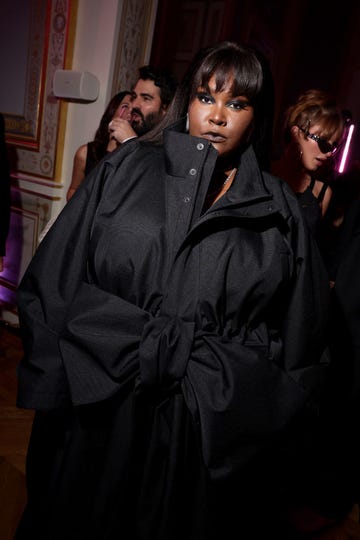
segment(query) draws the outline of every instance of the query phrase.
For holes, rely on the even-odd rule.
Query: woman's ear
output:
[[[294,125],[295,126],[292,126],[290,131],[292,139],[298,140],[300,134],[300,130],[298,126]]]
[[[292,126],[290,131],[291,139],[294,142],[293,147],[296,151],[296,156],[298,151],[300,159],[302,159],[303,153],[302,147],[300,143],[300,137],[302,134],[302,132],[298,126],[294,125],[295,126]]]

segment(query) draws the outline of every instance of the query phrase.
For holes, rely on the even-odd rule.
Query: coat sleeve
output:
[[[136,368],[133,362],[134,348],[138,347],[139,335],[148,315],[144,312],[88,282],[87,275],[88,248],[92,225],[101,195],[103,183],[110,181],[116,166],[103,162],[85,180],[74,196],[67,204],[40,244],[19,286],[17,299],[24,349],[24,356],[18,368],[18,406],[46,410],[71,404],[89,403],[103,399],[114,393]],[[108,365],[102,366],[97,358],[98,348],[102,348],[102,358],[108,354]],[[115,353],[122,361],[122,365],[109,369]],[[111,337],[117,341],[112,357],[110,353],[110,344],[115,345]]]
[[[106,195],[102,187],[104,183],[118,182],[121,177],[118,167],[122,165],[122,153],[127,157],[128,149],[116,156],[111,156],[108,163],[104,162],[86,178],[44,238],[30,264],[19,287],[18,294],[18,304],[25,354],[18,370],[18,406],[40,410],[48,410],[59,407],[84,405],[105,400],[123,389],[127,391],[141,382],[143,388],[158,384],[161,378],[166,383],[182,378],[193,341],[194,324],[162,317],[155,318],[146,311],[99,287],[88,279],[89,241],[100,198]],[[137,158],[131,155],[127,163]]]

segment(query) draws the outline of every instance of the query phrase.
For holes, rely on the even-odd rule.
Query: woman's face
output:
[[[225,156],[238,149],[241,144],[246,141],[249,132],[251,128],[254,115],[253,107],[249,105],[248,99],[243,96],[233,96],[231,89],[233,81],[231,77],[228,82],[220,92],[215,92],[216,86],[214,75],[209,82],[209,92],[204,88],[198,88],[196,95],[190,104],[188,112],[189,116],[189,133],[194,136],[201,137],[211,142],[214,147],[218,152],[220,156]]]
[[[119,106],[116,110],[114,115],[113,118],[121,118],[130,121],[131,117],[132,103],[132,98],[131,94],[124,96]]]
[[[297,125],[292,128],[295,140],[299,147],[302,164],[305,170],[311,172],[315,171],[325,163],[333,154],[332,149],[328,148],[326,144],[327,142],[331,147],[336,141],[332,139],[331,140],[325,139],[320,135],[322,128],[320,124],[316,124],[309,129],[309,134],[303,132]],[[317,141],[310,137],[312,135],[320,138],[320,147]]]

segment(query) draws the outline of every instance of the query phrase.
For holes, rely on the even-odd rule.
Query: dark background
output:
[[[285,109],[304,91],[310,88],[318,88],[328,91],[334,95],[342,109],[349,110],[356,125],[348,163],[360,159],[360,9],[360,0],[343,0],[332,5],[328,0],[187,0],[159,0],[151,58],[150,62],[172,69],[177,76],[181,77],[190,61],[199,48],[226,39],[234,40],[258,49],[268,61],[274,81],[275,101],[274,136],[274,158],[281,150],[283,117]]]

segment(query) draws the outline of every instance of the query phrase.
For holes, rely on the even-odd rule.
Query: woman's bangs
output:
[[[322,137],[328,140],[339,140],[343,132],[343,125],[344,127],[343,119],[336,113],[325,114],[322,110],[321,114],[315,115],[312,120],[312,126],[317,124],[320,126],[320,130],[318,134]]]
[[[262,72],[260,64],[255,65],[255,62],[250,62],[248,58],[244,58],[237,53],[235,57],[228,58],[226,62],[223,58],[219,62],[214,57],[213,62],[204,65],[202,70],[196,78],[198,82],[196,87],[201,87],[209,90],[209,81],[215,75],[216,88],[216,92],[221,92],[231,78],[232,80],[231,93],[235,96],[246,96],[250,101],[255,99],[261,90],[262,80]]]
[[[234,95],[239,96],[245,96],[251,101],[255,100],[261,91],[263,80],[261,65],[256,62],[257,66],[247,58],[235,65],[233,71],[234,78],[233,79],[233,85],[232,90]]]

